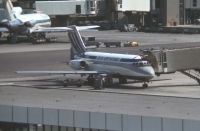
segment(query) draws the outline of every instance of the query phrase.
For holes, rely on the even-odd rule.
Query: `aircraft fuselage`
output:
[[[154,69],[152,67],[147,61],[141,59],[141,57],[137,55],[116,54],[114,53],[86,52],[85,52],[82,58],[74,59],[76,60],[71,60],[70,64],[72,68],[77,69],[77,70],[82,68],[83,69],[85,70],[96,71],[103,73],[112,75],[112,76],[117,78],[124,77],[131,79],[134,79],[147,81],[153,78],[155,75]]]

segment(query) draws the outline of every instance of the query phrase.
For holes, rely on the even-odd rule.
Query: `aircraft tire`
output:
[[[141,86],[145,89],[146,88],[148,88],[148,84],[146,83],[145,83]]]

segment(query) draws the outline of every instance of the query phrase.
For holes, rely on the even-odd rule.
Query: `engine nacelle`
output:
[[[28,21],[23,24],[27,27],[33,27],[36,23],[36,21],[32,20],[33,21]]]
[[[71,60],[69,64],[70,64],[71,67],[77,70],[84,69],[88,68],[89,64],[87,61],[83,60]]]

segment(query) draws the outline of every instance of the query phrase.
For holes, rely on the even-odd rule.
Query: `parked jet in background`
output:
[[[68,34],[71,41],[72,46],[71,49],[71,59],[69,63],[69,65],[75,70],[73,71],[18,71],[18,73],[27,73],[54,74],[73,74],[88,75],[88,83],[94,86],[99,89],[103,87],[106,84],[111,86],[113,82],[113,78],[117,78],[119,79],[119,83],[127,83],[127,79],[131,79],[140,80],[144,82],[143,87],[148,87],[147,82],[154,77],[155,73],[153,68],[152,67],[149,63],[141,58],[141,56],[137,55],[124,54],[110,53],[99,52],[87,51],[83,40],[79,32],[79,30],[87,29],[91,28],[95,28],[95,26],[83,27],[70,26],[68,32],[69,30]]]
[[[42,39],[46,39],[45,33],[50,32],[65,32],[67,28],[65,27],[49,27],[51,26],[51,22],[50,17],[46,14],[40,13],[22,14],[23,11],[21,7],[13,7],[13,5],[11,1],[9,0],[2,0],[3,7],[5,10],[7,16],[8,17],[1,21],[0,22],[0,34],[4,32],[9,32],[10,34],[9,39],[11,43],[15,43],[17,40],[17,36],[20,35],[25,35],[29,37],[33,40]]]

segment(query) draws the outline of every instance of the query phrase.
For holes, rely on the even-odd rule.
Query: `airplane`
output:
[[[51,26],[51,22],[50,17],[46,14],[38,12],[29,14],[24,14],[22,13],[23,11],[21,7],[13,7],[13,5],[11,1],[9,0],[2,0],[2,5],[6,13],[7,17],[1,21],[0,22],[0,38],[3,32],[9,32],[10,36],[9,34],[8,40],[12,43],[16,43],[17,41],[17,36],[21,35],[25,35],[33,41],[31,42],[34,42],[39,39],[46,39],[46,37],[45,33],[56,32],[65,32],[67,28],[65,27],[49,27]]]
[[[75,70],[69,71],[17,71],[17,73],[46,74],[62,74],[64,75],[71,74],[88,75],[87,80],[89,85],[91,85],[95,87],[95,89],[101,89],[105,87],[105,86],[109,86],[113,84],[113,78],[118,78],[120,84],[124,84],[127,83],[127,79],[130,79],[139,80],[145,83],[143,85],[144,88],[148,87],[147,81],[148,83],[155,75],[154,69],[153,68],[149,63],[148,61],[142,59],[142,57],[138,55],[126,54],[111,53],[99,52],[88,51],[80,34],[79,30],[89,29],[98,27],[96,26],[81,27],[75,26],[70,26],[68,32],[69,39],[71,40],[71,47],[70,51],[71,56],[70,58],[69,65]]]

